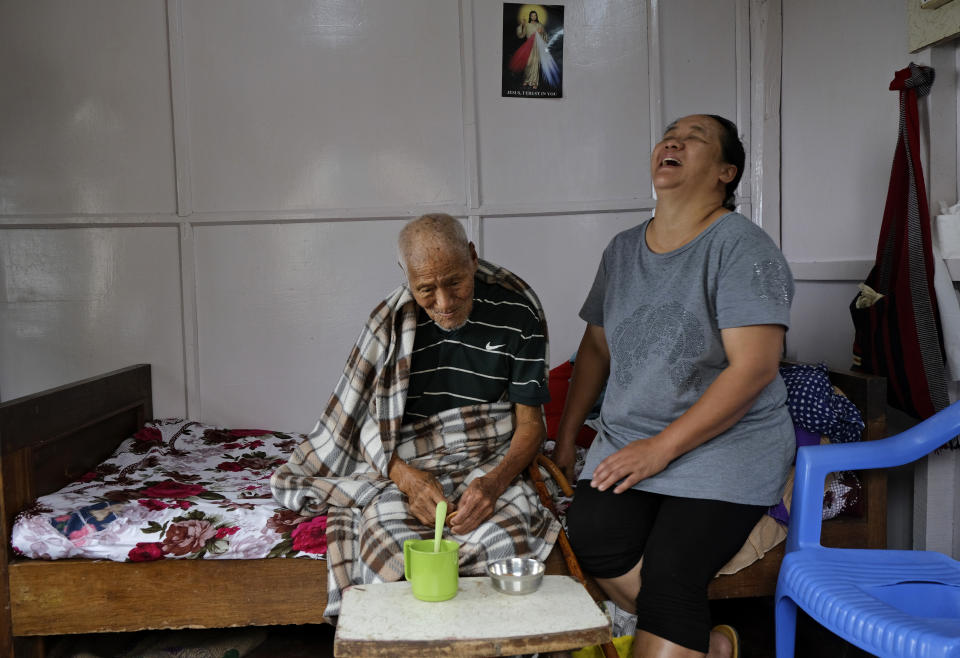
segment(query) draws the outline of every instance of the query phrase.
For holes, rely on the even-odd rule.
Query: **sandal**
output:
[[[736,630],[732,626],[725,624],[720,624],[712,628],[712,632],[716,632],[722,635],[728,639],[732,647],[731,658],[740,658],[739,641],[739,636]]]

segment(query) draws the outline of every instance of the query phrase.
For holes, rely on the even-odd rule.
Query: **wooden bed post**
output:
[[[42,656],[44,652],[43,636],[14,637],[14,612],[11,594],[11,568],[16,558],[10,543],[12,528],[16,515],[30,505],[36,497],[55,491],[98,464],[116,447],[118,440],[137,430],[152,415],[151,366],[142,364],[35,394],[0,403],[0,540],[4,544],[0,548],[0,656]]]
[[[43,656],[42,640],[38,640],[14,643],[10,591],[9,565],[14,556],[10,541],[10,535],[14,519],[17,513],[32,501],[35,496],[33,481],[28,475],[33,473],[32,455],[29,447],[8,452],[2,426],[0,426],[0,496],[0,540],[3,544],[0,554],[0,575],[2,575],[2,594],[3,610],[0,619],[0,655],[7,656],[21,655],[28,656]]]

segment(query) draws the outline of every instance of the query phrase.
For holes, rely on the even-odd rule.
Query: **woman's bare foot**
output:
[[[716,630],[712,630],[710,634],[709,649],[706,658],[733,658],[733,644],[728,636]]]

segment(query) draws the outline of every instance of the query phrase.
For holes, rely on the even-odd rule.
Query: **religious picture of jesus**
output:
[[[548,5],[504,3],[503,7],[502,96],[532,98],[562,98],[562,80],[563,64],[562,53],[564,29],[563,5]]]

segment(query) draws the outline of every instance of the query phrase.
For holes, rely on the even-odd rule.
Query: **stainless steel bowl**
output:
[[[537,590],[541,584],[545,569],[544,563],[534,558],[518,558],[514,557],[495,561],[487,564],[487,570],[495,590],[512,595],[528,594]]]

